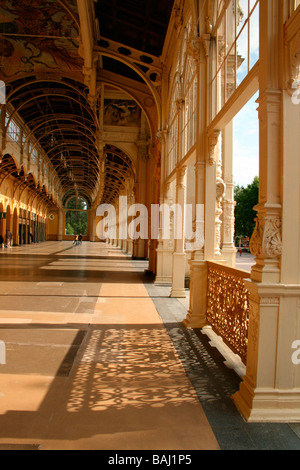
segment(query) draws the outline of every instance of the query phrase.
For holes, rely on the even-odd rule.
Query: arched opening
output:
[[[65,235],[78,235],[80,234],[85,237],[88,233],[88,212],[87,214],[88,207],[87,202],[83,198],[79,197],[73,197],[68,200],[66,205],[66,209],[67,209],[66,213],[65,224]]]

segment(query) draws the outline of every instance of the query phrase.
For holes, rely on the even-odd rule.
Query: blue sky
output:
[[[242,110],[238,113],[234,119],[234,142],[233,173],[235,185],[246,186],[252,182],[255,176],[259,176],[259,129],[258,112],[257,110],[258,104],[255,102],[259,94],[255,94],[253,97]]]
[[[259,176],[259,137],[258,104],[255,102],[258,97],[258,92],[238,114],[234,119],[234,165],[233,174],[235,184],[245,187],[252,182],[255,176]],[[250,69],[259,58],[259,6],[257,5],[251,16],[248,24],[239,38],[237,42],[238,53],[245,59],[238,71],[238,84],[240,84],[247,74],[247,61],[248,53],[250,56]],[[240,4],[244,13],[244,20],[248,15],[248,0],[240,0]],[[250,0],[250,10],[255,6],[255,0]],[[250,51],[248,44],[248,31],[250,39]]]

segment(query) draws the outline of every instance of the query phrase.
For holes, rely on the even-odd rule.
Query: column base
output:
[[[206,300],[207,290],[207,262],[203,260],[195,260],[193,259],[189,261],[190,269],[190,299],[188,312],[183,324],[185,327],[194,328],[201,328],[206,326],[206,306],[207,298]]]
[[[156,274],[156,278],[154,283],[158,285],[172,285],[172,277],[173,255],[173,249],[161,248],[157,248],[156,251],[157,255]]]
[[[172,288],[171,290],[170,297],[175,298],[186,298],[186,294],[185,289],[174,289]]]
[[[267,388],[253,389],[244,377],[244,381],[240,384],[240,390],[233,395],[232,398],[237,408],[246,421],[251,422],[282,422],[286,423],[293,422],[300,422],[300,389],[287,389],[283,390]]]
[[[160,276],[156,276],[154,283],[155,285],[159,285],[170,286],[172,285],[172,276],[165,276],[167,277]]]
[[[223,244],[222,253],[222,257],[226,260],[226,264],[229,266],[234,268],[236,265],[236,256],[237,250],[235,247],[229,246],[228,247]]]
[[[172,287],[170,297],[186,298],[185,285],[185,264],[186,260],[185,253],[173,253],[173,264],[172,283]]]
[[[189,310],[186,317],[183,321],[182,323],[184,327],[189,328],[196,329],[200,329],[206,326],[207,324],[202,314],[196,315],[192,312]]]

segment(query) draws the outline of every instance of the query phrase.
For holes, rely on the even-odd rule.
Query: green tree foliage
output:
[[[235,238],[244,237],[251,237],[253,233],[255,226],[256,211],[252,208],[258,204],[259,186],[259,181],[258,177],[255,177],[252,183],[245,187],[235,186],[235,200],[236,204],[235,209]]]
[[[67,223],[66,226],[66,235],[74,235],[74,230],[72,226],[71,227],[70,223]]]
[[[85,211],[68,211],[66,214],[66,229],[68,233],[66,234],[71,234],[78,235],[81,233],[82,235],[86,235],[87,231],[87,212]]]
[[[66,234],[69,235],[80,235],[78,234],[87,235],[87,205],[85,201],[81,198],[74,197],[68,201],[67,206],[68,211],[66,213]]]

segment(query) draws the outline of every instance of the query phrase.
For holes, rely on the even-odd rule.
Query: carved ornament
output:
[[[276,215],[270,215],[263,219],[260,217],[256,217],[256,225],[253,234],[251,238],[249,247],[251,252],[254,256],[263,256],[267,258],[275,258],[280,256],[282,252],[281,222],[280,216]]]
[[[200,58],[200,54],[201,48],[202,38],[198,37],[194,37],[190,38],[187,44],[187,54],[188,54],[197,62],[199,62]]]
[[[204,48],[204,52],[206,57],[210,56],[209,55],[210,45],[211,39],[211,35],[209,34],[203,34],[201,38],[202,44]]]
[[[220,134],[220,132],[219,130],[215,130],[208,138],[209,156],[208,164],[211,165],[215,164],[216,163],[215,152],[215,148],[218,142]]]

